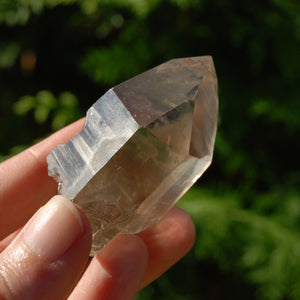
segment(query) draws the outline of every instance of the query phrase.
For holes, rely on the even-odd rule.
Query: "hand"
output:
[[[120,235],[112,241],[89,262],[88,260],[91,244],[91,231],[88,221],[83,213],[68,200],[60,196],[56,196],[56,184],[47,174],[46,157],[55,146],[66,142],[82,128],[84,120],[80,120],[49,137],[45,140],[14,157],[0,164],[0,299],[64,299],[69,296],[69,299],[105,299],[122,300],[133,299],[137,291],[153,281],[186,254],[193,245],[195,234],[194,226],[189,216],[182,210],[175,207],[157,224],[137,235]]]

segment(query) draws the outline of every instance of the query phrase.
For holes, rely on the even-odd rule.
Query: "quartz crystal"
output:
[[[91,255],[95,254],[119,233],[137,233],[159,221],[174,204],[202,174],[211,163],[216,132],[218,112],[217,80],[212,58],[207,56],[171,60],[122,83],[109,90],[88,110],[84,129],[64,145],[57,146],[47,157],[49,175],[58,181],[60,194],[73,201],[85,212],[92,226],[93,240]]]

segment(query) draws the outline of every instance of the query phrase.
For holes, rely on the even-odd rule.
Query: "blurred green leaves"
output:
[[[2,45],[0,41],[0,69],[3,68],[3,69],[12,67],[17,59],[20,52],[20,46],[16,43],[10,43]]]
[[[0,161],[10,157],[43,137],[77,119],[110,87],[160,63],[176,57],[213,55],[218,76],[220,96],[220,119],[213,164],[200,182],[206,189],[193,188],[179,203],[191,214],[196,224],[197,238],[195,248],[185,260],[140,294],[136,299],[230,299],[295,300],[300,298],[300,247],[299,243],[300,215],[299,129],[299,79],[300,32],[299,5],[296,0],[247,0],[243,1],[173,0],[0,0]]]
[[[63,92],[56,98],[50,91],[44,90],[39,92],[38,92],[36,96],[23,96],[14,104],[13,109],[16,115],[20,116],[24,116],[33,110],[35,121],[39,124],[44,124],[49,118],[51,113],[52,114],[51,118],[51,126],[53,130],[57,130],[78,119],[81,115],[79,110],[77,97],[73,94],[69,92]]]
[[[0,0],[0,23],[3,22],[10,26],[21,25],[26,23],[33,12],[35,14],[39,14],[44,11],[45,7],[54,7],[60,4],[70,4],[76,2],[76,0],[16,0],[12,1],[8,0]]]
[[[0,24],[3,22],[10,26],[21,25],[27,22],[32,14],[40,14],[47,8],[53,8],[59,5],[66,5],[77,4],[80,8],[82,12],[88,15],[94,14],[98,10],[104,5],[111,5],[130,9],[137,17],[145,17],[151,10],[155,8],[160,1],[158,0],[114,0],[110,1],[106,0],[16,0],[12,1],[8,0],[0,0]],[[188,1],[177,0],[173,2],[181,6],[188,3]]]
[[[279,204],[273,213],[271,218],[267,210],[258,214],[256,208],[249,210],[242,207],[244,193],[223,190],[215,192],[208,190],[193,188],[180,200],[179,205],[191,214],[195,222],[197,230],[197,239],[193,254],[196,261],[211,260],[218,261],[219,266],[226,272],[233,271],[259,287],[257,293],[260,299],[276,300],[285,298],[300,299],[300,234],[295,228],[295,222],[300,222],[300,200],[299,195],[296,191],[286,194],[285,190],[275,190],[270,194],[259,197],[255,203],[264,203],[269,202],[274,208],[274,202]],[[276,198],[284,195],[284,203],[278,203]],[[289,224],[281,221],[286,219],[291,220]],[[296,204],[297,210],[284,208],[292,206],[294,209]]]
[[[88,50],[81,65],[84,72],[88,74],[94,82],[112,86],[125,79],[136,75],[144,69],[150,61],[150,50],[142,39],[132,39],[132,35],[130,35],[130,41],[125,37],[120,39],[117,43],[108,48],[96,49],[92,49]],[[124,36],[126,36],[128,32],[124,31]],[[111,61],[116,61],[116,64],[112,64]],[[127,52],[129,48],[131,52]]]
[[[255,118],[266,118],[269,122],[274,123],[278,123],[282,125],[290,131],[295,132],[300,129],[300,120],[299,115],[300,107],[300,103],[294,102],[288,104],[286,103],[281,103],[275,106],[274,105],[274,99],[258,99],[253,102],[252,107],[250,107],[250,114]]]

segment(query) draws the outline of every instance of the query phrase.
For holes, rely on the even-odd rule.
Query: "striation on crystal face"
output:
[[[216,132],[218,115],[217,79],[212,58],[207,56],[171,60],[118,85],[108,91],[89,109],[83,130],[67,143],[56,147],[47,158],[49,175],[58,181],[60,194],[73,201],[85,212],[91,224],[93,232],[93,242],[91,255],[95,254],[119,233],[137,233],[159,221],[174,204],[193,184],[202,174],[211,163]]]

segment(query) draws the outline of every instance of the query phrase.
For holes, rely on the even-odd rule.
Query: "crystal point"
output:
[[[114,87],[107,92],[89,109],[83,130],[67,143],[56,147],[47,158],[49,174],[59,182],[59,193],[73,201],[82,208],[91,223],[93,234],[92,256],[119,233],[138,233],[158,221],[202,174],[211,163],[216,132],[218,113],[217,80],[212,59],[208,56],[172,60],[147,71]]]

